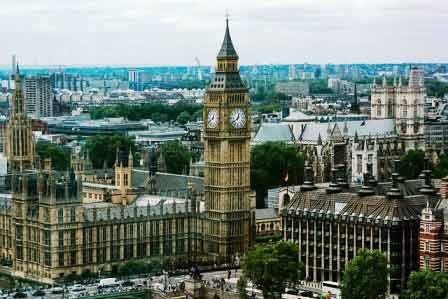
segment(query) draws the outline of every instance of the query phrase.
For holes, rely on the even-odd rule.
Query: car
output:
[[[64,289],[60,287],[54,287],[51,292],[53,294],[62,294],[64,293]]]
[[[294,295],[298,295],[299,294],[299,290],[295,289],[286,289],[286,294]]]
[[[134,286],[134,282],[133,282],[129,280],[125,281],[120,285],[123,287],[130,287]]]
[[[14,294],[13,298],[26,298],[28,297],[26,293],[22,292],[18,292]]]
[[[45,296],[46,295],[45,291],[41,290],[38,290],[34,292],[33,291],[32,296],[41,297]]]
[[[313,292],[309,291],[302,291],[301,293],[300,291],[300,296],[306,297],[313,298],[313,294],[314,296]]]

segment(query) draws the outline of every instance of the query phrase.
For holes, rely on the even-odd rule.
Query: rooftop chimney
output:
[[[387,193],[387,198],[392,199],[401,199],[402,197],[402,195],[400,189],[398,188],[399,180],[399,175],[397,171],[399,170],[400,162],[400,160],[395,160],[394,163],[394,172],[392,175],[392,186]]]
[[[336,166],[339,173],[339,176],[337,180],[339,186],[343,189],[348,190],[349,188],[349,183],[347,182],[346,165],[344,164],[340,164]]]
[[[365,196],[370,196],[375,194],[374,190],[371,187],[369,183],[369,179],[370,175],[368,173],[364,173],[363,176],[363,184],[362,188],[358,191],[358,195],[362,197]]]
[[[326,191],[328,194],[341,192],[342,191],[341,188],[337,182],[337,171],[334,167],[332,170],[332,175],[331,182],[326,190]]]
[[[300,189],[300,190],[305,192],[307,191],[311,191],[315,189],[317,189],[316,188],[314,184],[314,176],[313,172],[312,167],[308,166],[304,168],[304,182]]]
[[[433,188],[431,178],[431,172],[429,164],[429,158],[425,158],[424,161],[424,169],[420,175],[419,174],[419,178],[424,180],[424,182],[422,186],[419,190],[422,194],[428,195],[432,195],[436,193],[436,190]]]

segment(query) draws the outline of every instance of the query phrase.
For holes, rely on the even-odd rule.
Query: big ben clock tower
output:
[[[229,262],[246,252],[251,242],[252,235],[251,231],[250,176],[250,120],[249,109],[250,101],[247,89],[244,85],[239,74],[238,56],[231,40],[227,18],[226,30],[222,46],[218,54],[215,76],[207,90],[204,101],[204,131],[205,153],[205,200],[207,212],[207,251],[214,261],[220,263]]]

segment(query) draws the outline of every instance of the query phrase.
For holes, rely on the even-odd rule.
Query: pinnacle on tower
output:
[[[217,57],[218,59],[223,58],[239,59],[238,58],[238,56],[232,42],[229,29],[229,20],[230,19],[226,18],[226,30],[223,42],[220,50]]]
[[[13,95],[12,106],[12,114],[15,115],[24,113],[25,109],[24,100],[24,96],[22,90],[21,76],[20,73],[19,66],[17,63],[16,69],[15,76],[14,74],[15,87]]]

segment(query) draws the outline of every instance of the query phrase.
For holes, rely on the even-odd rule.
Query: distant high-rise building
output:
[[[27,115],[38,118],[43,117],[53,116],[53,97],[51,85],[51,81],[49,76],[37,76],[25,78],[24,83],[24,89],[25,93],[26,105],[25,104]]]
[[[141,86],[141,80],[140,76],[142,71],[141,70],[131,69],[132,70],[128,70],[128,75],[129,89],[137,91],[140,90]]]
[[[289,80],[293,80],[297,78],[297,74],[295,65],[290,65],[289,67],[288,74],[288,78]]]
[[[11,68],[11,73],[13,76],[16,72],[17,63],[16,59],[16,55],[12,55],[11,60],[12,63]]]

